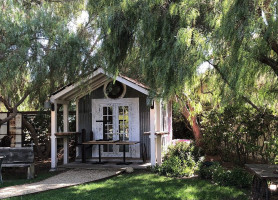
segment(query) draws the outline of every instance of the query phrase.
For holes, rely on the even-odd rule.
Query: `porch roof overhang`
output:
[[[113,80],[113,75],[105,72],[103,68],[97,68],[99,69],[95,70],[91,76],[77,83],[76,83],[66,86],[63,88],[54,93],[50,96],[50,100],[52,103],[60,101],[61,102],[66,102],[74,100],[77,100],[83,97],[89,93],[95,90],[104,85],[104,84]],[[120,75],[116,77],[116,80],[142,93],[146,95],[149,95],[149,91],[148,87],[144,86],[143,84],[139,83],[136,81],[127,77]]]

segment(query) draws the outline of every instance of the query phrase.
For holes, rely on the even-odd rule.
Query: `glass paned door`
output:
[[[103,113],[103,139],[106,140],[113,140],[114,129],[113,120],[113,107],[111,106],[104,106],[102,107]],[[113,152],[113,145],[103,145],[103,152]]]
[[[140,141],[140,134],[139,130],[140,125],[139,120],[139,98],[124,98],[120,99],[113,100],[109,99],[92,99],[92,130],[94,134],[94,138],[97,140],[111,140],[134,141]],[[108,145],[102,145],[102,157],[123,157],[123,145],[116,145],[110,144]],[[140,158],[140,144],[135,145],[126,145],[126,156],[129,157]],[[98,150],[96,145],[92,145],[92,157],[98,157]]]
[[[119,140],[122,141],[129,141],[129,107],[127,106],[117,106],[118,108],[118,118],[119,136]],[[119,147],[119,152],[123,152],[123,147],[121,144]],[[128,152],[129,152],[129,145],[126,145],[125,151]]]
[[[112,140],[129,141],[129,126],[130,128],[129,121],[130,123],[129,116],[129,105],[127,104],[111,104],[107,105],[103,104],[102,106],[103,132],[103,139],[106,140]],[[119,155],[123,152],[123,145],[116,145],[110,144],[108,145],[103,145],[103,152],[104,152],[106,156]],[[129,145],[126,145],[125,150],[127,152],[129,152]]]

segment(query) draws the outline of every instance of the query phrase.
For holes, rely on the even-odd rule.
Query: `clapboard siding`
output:
[[[150,124],[149,118],[150,116],[149,109],[146,105],[146,100],[147,96],[145,94],[141,93],[134,89],[127,86],[126,91],[124,98],[139,98],[139,105],[140,133],[140,151],[142,154],[143,148],[144,144],[145,145],[147,152],[147,157],[150,158],[150,140],[148,136],[143,134],[144,132],[149,131],[149,122]],[[86,139],[88,140],[90,139],[90,135],[89,135],[92,129],[92,99],[103,99],[105,98],[103,90],[103,87],[101,87],[96,90],[85,96],[79,100],[79,131],[83,130],[81,129],[86,129],[86,134],[87,132]],[[87,156],[91,155],[91,152],[87,151]]]

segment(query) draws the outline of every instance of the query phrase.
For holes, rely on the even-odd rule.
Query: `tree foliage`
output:
[[[153,88],[164,96],[170,96],[183,90],[185,82],[189,85],[196,80],[198,66],[207,60],[212,64],[219,78],[218,86],[222,87],[222,94],[230,99],[232,97],[252,105],[256,101],[261,107],[267,101],[276,99],[277,68],[277,29],[276,10],[277,4],[275,0],[271,1],[256,0],[240,1],[196,0],[198,1],[179,0],[171,1],[167,0],[147,1],[149,0],[137,1],[126,0],[118,1],[98,1],[89,1],[90,12],[98,13],[98,23],[103,40],[100,52],[110,70],[114,72],[125,71],[132,65],[136,67],[136,71],[141,73],[144,80]],[[253,99],[254,91],[258,95]]]
[[[0,119],[0,126],[16,116],[19,110],[26,108],[29,110],[33,109],[37,110],[42,109],[43,103],[52,92],[63,86],[78,80],[95,67],[89,64],[91,61],[90,54],[94,49],[91,45],[91,30],[83,28],[89,24],[84,24],[75,30],[71,25],[77,18],[84,7],[84,0],[72,1],[57,1],[47,0],[43,1],[31,0],[3,0],[1,5],[2,9],[0,15],[0,101],[4,106],[6,111],[11,113],[6,119]],[[42,153],[39,148],[39,135],[36,130],[36,127],[23,117],[22,121],[24,127],[30,131],[32,138],[38,150],[38,156],[42,159]]]
[[[106,1],[101,0],[95,1],[90,0],[88,4],[88,9],[90,13],[98,16],[97,20],[102,40],[102,44],[98,52],[107,68],[114,73],[125,71],[131,74],[140,74],[139,78],[148,84],[154,90],[152,94],[168,98],[176,97],[181,106],[181,110],[194,129],[198,130],[198,119],[201,120],[202,111],[210,109],[218,109],[219,113],[223,112],[227,106],[234,105],[253,109],[260,114],[264,114],[266,109],[272,110],[272,114],[276,116],[277,100],[278,51],[277,30],[277,0],[249,0],[245,1],[237,0],[233,1],[225,0],[157,0],[153,1],[145,0],[138,1],[130,0]],[[210,67],[205,73],[200,70],[204,63],[209,63]],[[195,136],[199,135],[199,131],[195,131]]]
[[[88,53],[90,49],[90,38],[84,36],[84,31],[75,32],[70,28],[69,23],[77,17],[83,4],[83,1],[58,2],[54,1],[23,1],[4,0],[0,19],[1,26],[0,31],[0,81],[0,91],[1,97],[12,104],[11,107],[17,104],[22,97],[29,99],[29,109],[40,109],[47,96],[63,85],[76,81],[81,75],[88,72],[85,57]],[[72,9],[79,10],[75,12],[71,12]]]

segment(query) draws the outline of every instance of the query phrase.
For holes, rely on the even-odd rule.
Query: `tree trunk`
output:
[[[22,118],[23,126],[29,131],[37,149],[38,156],[39,158],[43,158],[42,156],[42,152],[39,145],[39,141],[36,130],[35,129],[32,124],[30,124],[23,116]]]
[[[191,125],[195,140],[197,146],[201,146],[202,145],[201,140],[202,140],[202,136],[199,124],[197,120],[197,115],[193,115],[192,113],[194,113],[194,109],[191,105],[189,101],[188,100],[185,104],[178,96],[177,98],[176,97],[177,101],[180,104],[181,108],[181,112],[184,117],[190,122],[190,126]]]
[[[2,96],[0,96],[0,101],[3,102],[4,105],[9,112],[11,112],[11,113],[7,118],[0,120],[0,126],[5,123],[7,122],[16,116],[18,112],[17,107],[29,96],[30,92],[28,90],[23,97],[12,107],[7,99]],[[38,157],[41,158],[42,158],[42,152],[39,146],[39,142],[37,134],[35,129],[32,124],[31,124],[23,117],[22,116],[23,127],[24,125],[31,134],[31,136],[37,148]]]

